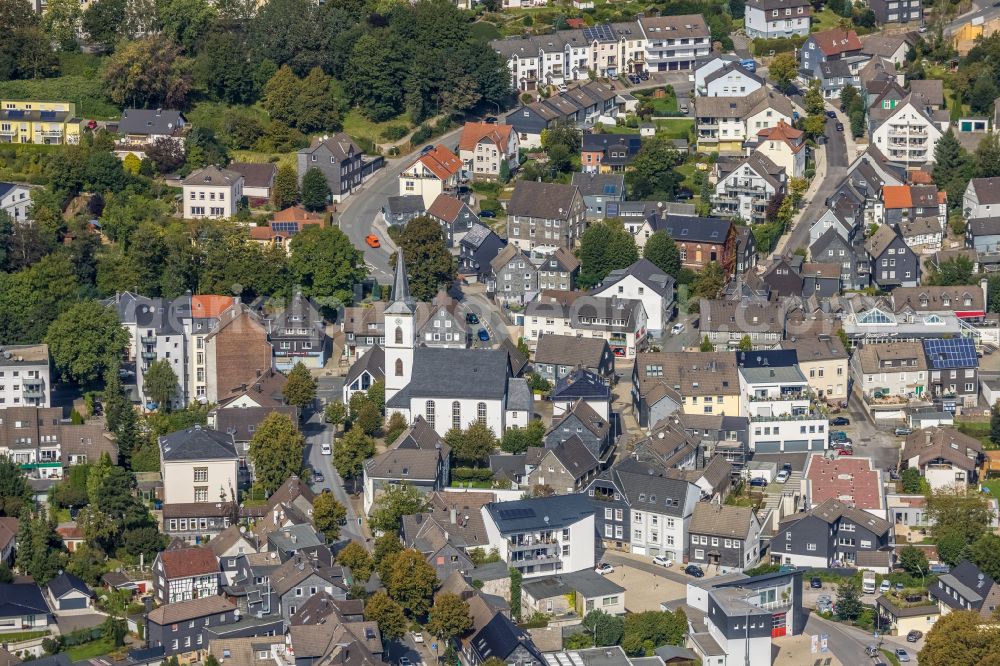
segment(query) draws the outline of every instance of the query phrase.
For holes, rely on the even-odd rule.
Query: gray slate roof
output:
[[[575,186],[552,183],[543,183],[519,180],[516,184],[513,194],[507,208],[508,215],[527,216],[545,219],[564,220],[569,219],[572,209],[572,205],[579,192]]]
[[[512,533],[543,529],[562,529],[594,514],[593,506],[587,502],[582,502],[576,495],[556,495],[548,497],[543,497],[503,502],[494,502],[484,506],[501,532]]]
[[[231,435],[199,426],[195,426],[186,430],[182,430],[162,436],[158,439],[162,460],[169,461],[219,459],[237,459],[238,455]]]
[[[661,296],[668,296],[672,298],[676,282],[674,278],[663,271],[649,260],[642,258],[626,268],[617,269],[608,274],[599,287],[594,290],[599,291],[613,285],[627,276],[633,276]]]
[[[540,336],[537,344],[533,363],[539,363],[572,366],[579,366],[598,368],[604,353],[608,346],[607,341],[600,338],[578,338],[574,336],[548,334]]]
[[[184,119],[179,111],[164,109],[124,109],[118,125],[119,133],[133,135],[172,135],[174,130],[184,125]]]
[[[529,415],[533,412],[534,404],[534,400],[532,392],[526,380],[522,378],[511,378],[508,383],[508,390],[507,409],[512,410],[527,411]]]
[[[470,399],[501,399],[507,391],[508,377],[508,353],[504,350],[444,349],[420,347],[414,350],[414,357],[410,383],[406,389],[410,398],[447,398],[462,397]]]

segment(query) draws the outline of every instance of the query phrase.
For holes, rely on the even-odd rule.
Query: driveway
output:
[[[92,610],[80,613],[56,613],[56,621],[60,634],[65,635],[78,630],[92,628],[100,625],[104,623],[106,619],[106,615]]]
[[[848,161],[845,133],[836,131],[837,120],[828,118],[826,122],[826,135],[828,140],[825,146],[826,172],[821,184],[802,213],[797,224],[791,232],[785,248],[790,251],[800,248],[808,249],[810,227],[827,209],[826,201],[836,190],[845,178]]]
[[[623,564],[614,564],[615,571],[604,576],[626,589],[625,598],[626,610],[632,613],[661,610],[661,602],[686,599],[686,583],[678,581],[666,575],[669,571],[661,567],[651,567],[653,571],[648,571],[645,567],[641,568],[630,561]],[[612,562],[612,558],[605,556],[605,561]]]

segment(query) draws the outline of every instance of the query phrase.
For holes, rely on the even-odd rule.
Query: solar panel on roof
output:
[[[56,111],[46,111],[44,110],[40,112],[40,116],[41,120],[52,120],[56,118]]]
[[[978,364],[976,351],[973,341],[967,338],[953,338],[951,339],[928,339],[924,341],[926,356],[933,368],[944,369],[974,367]]]
[[[605,194],[615,194],[618,188],[613,184],[605,184],[603,190]]]
[[[614,34],[609,25],[605,24],[589,27],[584,29],[585,37],[590,41],[598,40],[603,41],[613,41],[615,38]]]
[[[535,513],[533,509],[527,508],[510,508],[499,510],[498,515],[503,520],[512,520],[535,517]]]

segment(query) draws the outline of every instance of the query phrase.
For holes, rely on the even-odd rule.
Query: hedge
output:
[[[798,37],[763,39],[760,38],[752,40],[752,51],[755,56],[761,57],[770,55],[771,49],[776,53],[792,52],[801,47],[807,37],[803,36]]]
[[[493,471],[487,468],[454,468],[451,475],[453,480],[458,481],[478,481],[485,482],[493,479]]]

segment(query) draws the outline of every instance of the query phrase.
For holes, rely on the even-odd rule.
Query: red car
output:
[[[839,448],[836,453],[840,456],[853,456],[853,450],[849,448]]]
[[[373,248],[380,248],[380,242],[377,236],[373,234],[369,234],[371,235],[366,236],[365,240],[368,245]]]

